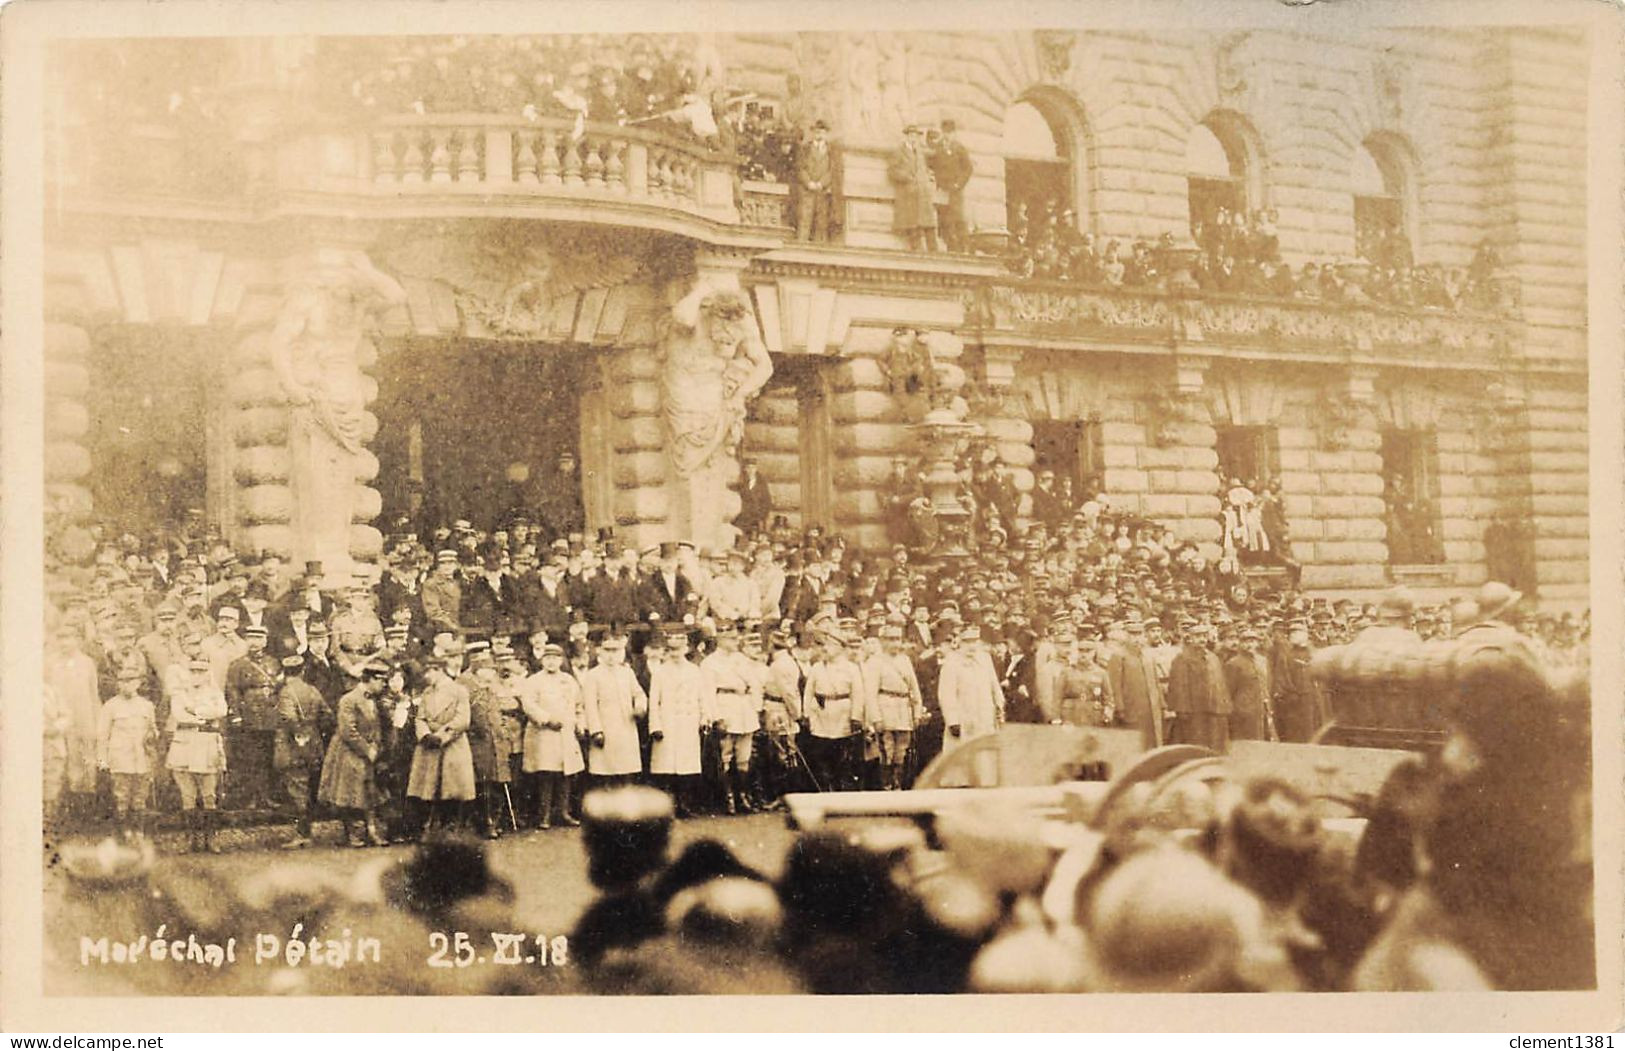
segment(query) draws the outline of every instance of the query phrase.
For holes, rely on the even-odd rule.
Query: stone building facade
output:
[[[89,44],[54,53],[47,186],[47,486],[55,513],[89,515],[180,475],[193,481],[187,495],[240,546],[323,560],[334,574],[377,560],[387,517],[439,501],[491,501],[499,487],[545,486],[551,450],[568,446],[579,458],[585,519],[642,545],[674,537],[728,543],[738,456],[757,459],[780,513],[879,545],[885,537],[882,491],[895,457],[919,455],[919,437],[884,368],[894,327],[921,329],[936,361],[964,370],[970,413],[1029,492],[1038,462],[1085,455],[1113,501],[1190,537],[1218,541],[1222,453],[1255,449],[1257,470],[1278,479],[1306,589],[1359,594],[1402,580],[1437,589],[1473,585],[1500,569],[1488,527],[1512,536],[1543,603],[1583,605],[1588,583],[1585,166],[1587,40],[1561,27],[1383,30],[1329,40],[1264,30],[1214,35],[1072,31],[745,34],[683,39],[712,79],[797,124],[826,119],[841,153],[837,240],[797,242],[786,187],[741,180],[732,154],[652,126],[497,112],[348,111],[322,102],[360,76],[354,51],[336,68],[326,40],[122,43],[129,56],[177,69],[174,94],[146,106]],[[1281,257],[1290,265],[1355,259],[1361,172],[1376,170],[1417,261],[1465,270],[1488,242],[1519,294],[1484,311],[1207,292],[1177,281],[1146,289],[1022,279],[1006,266],[1016,176],[1029,163],[1013,132],[1036,113],[1053,137],[1048,164],[1077,231],[1104,241],[1190,244],[1196,139],[1222,145],[1236,199],[1249,211],[1273,211]],[[680,305],[708,293],[738,294],[773,372],[759,391],[713,410],[743,414],[737,444],[723,436],[700,476],[680,476],[672,458],[682,333]],[[894,231],[887,163],[905,123],[954,121],[974,164],[964,201],[978,254],[910,253]],[[108,482],[116,407],[140,417],[142,376],[165,377],[157,404],[183,387],[186,420],[158,477]],[[1397,561],[1383,475],[1402,438],[1432,496],[1438,550],[1426,565]]]

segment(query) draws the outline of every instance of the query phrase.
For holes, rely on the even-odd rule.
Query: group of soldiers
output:
[[[1148,747],[1181,740],[1221,748],[1230,737],[1308,741],[1331,716],[1308,671],[1314,651],[1402,621],[1425,637],[1448,637],[1481,617],[1475,601],[1425,607],[1400,594],[1370,605],[1309,599],[1288,586],[1270,596],[1248,594],[1238,568],[1129,524],[1096,498],[1069,520],[1050,512],[1015,535],[978,538],[967,560],[936,565],[904,545],[869,555],[816,528],[797,533],[779,516],[731,549],[707,552],[676,542],[636,551],[607,531],[555,536],[520,515],[487,532],[461,520],[421,538],[398,520],[381,577],[359,576],[338,588],[318,563],[291,579],[274,555],[249,566],[204,536],[182,549],[105,540],[61,601],[47,654],[47,803],[68,823],[105,811],[133,828],[149,810],[179,810],[196,846],[208,848],[219,810],[281,810],[295,822],[295,846],[309,841],[312,818],[324,805],[347,815],[349,841],[413,837],[426,828],[470,821],[486,833],[574,820],[577,781],[651,779],[670,789],[684,809],[753,810],[794,789],[903,788],[939,752],[1013,722],[1135,727]],[[1584,650],[1585,624],[1543,619],[1536,633],[1556,658]],[[1506,617],[1502,594],[1478,596]]]

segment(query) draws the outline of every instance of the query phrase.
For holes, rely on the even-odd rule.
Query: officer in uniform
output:
[[[900,790],[914,730],[927,718],[922,695],[913,664],[903,648],[903,630],[900,624],[887,624],[881,630],[882,652],[871,658],[864,666],[864,680],[869,692],[866,719],[879,740],[883,772],[882,783],[885,790]]]
[[[587,768],[595,786],[613,787],[643,773],[642,756],[637,720],[648,718],[649,698],[626,662],[627,639],[617,634],[605,639],[599,648],[598,663],[580,676],[585,725],[589,738]]]
[[[440,825],[461,827],[464,803],[475,799],[476,787],[470,746],[467,737],[471,716],[469,691],[450,675],[453,667],[461,664],[461,647],[430,656],[425,662],[426,685],[418,700],[416,719],[417,744],[408,778],[407,796],[419,802],[419,808],[428,812],[422,827],[425,835]],[[441,812],[444,803],[450,803],[450,818],[446,818]]]
[[[708,694],[707,677],[687,658],[691,647],[686,628],[679,626],[668,630],[665,657],[651,677],[649,728],[651,743],[650,774],[668,779],[679,816],[688,816],[693,781],[701,772],[701,739],[704,714],[714,709],[714,702]]]
[[[820,790],[836,791],[847,788],[855,772],[863,706],[861,673],[847,656],[841,637],[833,631],[826,631],[820,642],[819,657],[808,673],[802,699],[802,721],[807,732],[809,760],[818,776]]]
[[[939,676],[938,697],[945,728],[944,751],[975,737],[995,732],[1002,721],[1003,698],[993,667],[981,649],[982,637],[980,627],[968,626],[961,629],[956,642],[943,655]]]
[[[749,661],[739,650],[739,631],[733,623],[725,623],[717,628],[716,650],[701,662],[700,668],[706,679],[706,693],[712,700],[713,707],[704,714],[711,731],[719,736],[720,752],[718,775],[727,814],[753,810],[748,791],[750,765],[754,735],[761,726],[763,702],[759,682]]]
[[[434,573],[421,584],[421,604],[431,633],[446,632],[461,633],[460,615],[462,586],[457,577],[458,553],[449,547],[437,552]]]
[[[219,777],[227,768],[227,757],[221,733],[228,714],[228,705],[222,690],[213,682],[207,658],[198,657],[189,662],[189,681],[179,683],[173,696],[168,725],[171,738],[166,764],[180,792],[183,820],[190,833],[190,849],[220,853],[214,837]]]
[[[112,784],[117,827],[126,837],[144,833],[144,819],[151,787],[158,731],[153,703],[139,693],[145,670],[133,664],[120,669],[117,675],[118,693],[102,706],[98,719],[97,756],[99,768],[108,771]]]
[[[537,791],[536,828],[551,829],[556,808],[561,824],[572,826],[580,824],[570,813],[570,777],[585,768],[576,735],[577,727],[583,725],[581,688],[575,678],[563,670],[564,650],[559,644],[548,642],[541,649],[541,670],[527,679],[520,700],[528,723],[524,732],[524,772],[535,776]]]
[[[228,667],[224,693],[228,711],[226,745],[230,767],[236,775],[230,794],[234,806],[269,809],[276,808],[271,781],[273,758],[273,739],[277,723],[275,693],[281,674],[280,663],[266,649],[267,638],[265,626],[251,625],[243,630],[248,650]]]
[[[295,836],[284,845],[284,849],[300,849],[310,845],[322,763],[325,755],[324,729],[333,723],[333,713],[325,698],[304,676],[306,659],[295,652],[282,658],[283,678],[278,697],[274,761],[286,800],[294,817]]]

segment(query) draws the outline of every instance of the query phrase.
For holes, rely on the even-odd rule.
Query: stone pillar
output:
[[[1584,374],[1531,377],[1527,383],[1527,404],[1521,420],[1529,453],[1529,505],[1534,527],[1536,572],[1542,602],[1576,610],[1589,604],[1589,477],[1586,380]]]
[[[660,362],[654,347],[646,346],[616,350],[607,365],[608,380],[606,391],[613,420],[614,480],[615,492],[613,514],[617,531],[631,544],[642,548],[671,537],[667,528],[669,506],[665,483],[669,467],[663,418],[661,414]]]
[[[1031,494],[1035,480],[1033,471],[1036,455],[1033,445],[1034,430],[1022,398],[1014,388],[1016,368],[1023,353],[1017,348],[987,347],[982,350],[982,387],[988,396],[982,405],[973,407],[972,422],[980,424],[995,447],[1002,462],[1008,466],[1013,482],[1021,495],[1019,519],[1023,526],[1031,520]]]
[[[1221,534],[1215,427],[1204,395],[1207,358],[1182,355],[1176,358],[1172,381],[1155,382],[1136,405],[1131,419],[1116,411],[1101,425],[1106,459],[1104,483],[1107,495],[1134,511],[1165,524],[1181,538],[1215,546],[1209,553],[1216,555]]]
[[[270,324],[245,333],[239,342],[229,394],[232,400],[232,434],[239,450],[236,463],[238,542],[250,551],[273,551],[295,562],[322,561],[329,585],[342,584],[358,567],[376,562],[382,553],[382,535],[371,523],[381,511],[381,495],[371,485],[379,469],[377,457],[365,446],[377,436],[378,420],[367,408],[377,396],[377,383],[368,373],[377,363],[370,312],[404,300],[403,291],[358,251],[324,248],[288,260],[287,291]]]
[[[833,514],[836,530],[861,548],[878,548],[887,543],[881,492],[891,476],[894,457],[914,452],[914,442],[903,421],[897,400],[890,393],[888,380],[880,360],[887,347],[880,340],[856,339],[849,359],[831,370],[829,409],[832,427],[834,503]],[[932,333],[926,337],[934,360],[952,360],[962,353],[962,343],[948,334]]]
[[[90,426],[87,402],[90,385],[89,361],[90,337],[85,328],[66,320],[46,321],[44,336],[44,412],[45,416],[44,475],[46,510],[62,514],[71,520],[87,519],[92,509],[91,494],[86,481],[91,469],[91,458],[87,443]]]
[[[800,527],[803,503],[801,461],[801,422],[802,406],[796,385],[786,384],[766,388],[754,403],[751,418],[747,421],[744,447],[746,454],[756,460],[760,475],[768,483],[774,513],[783,515]]]
[[[1305,589],[1379,589],[1388,585],[1388,553],[1379,422],[1371,404],[1374,377],[1366,370],[1355,370],[1339,378],[1316,410],[1313,443],[1307,450],[1307,471],[1295,472],[1286,494],[1288,515],[1294,526],[1294,555],[1305,567],[1302,584]],[[1297,543],[1298,522],[1295,514],[1307,495],[1314,541]]]

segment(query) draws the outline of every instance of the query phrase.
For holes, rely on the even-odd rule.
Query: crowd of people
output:
[[[1018,201],[1010,233],[1009,268],[1019,277],[1093,286],[1162,289],[1183,270],[1200,291],[1353,304],[1375,303],[1393,306],[1493,312],[1510,306],[1516,298],[1516,286],[1504,270],[1494,244],[1480,244],[1467,268],[1414,263],[1407,236],[1395,224],[1360,240],[1366,253],[1358,262],[1304,261],[1296,270],[1280,256],[1276,209],[1234,210],[1218,207],[1210,219],[1193,221],[1192,235],[1198,250],[1193,261],[1175,253],[1175,239],[1167,233],[1156,241],[1103,239],[1079,230],[1075,213],[1054,197],[1034,206]]]
[[[416,837],[434,827],[471,825],[486,835],[577,820],[579,785],[649,779],[670,789],[682,810],[750,811],[796,789],[901,788],[935,755],[1008,722],[1136,727],[1148,747],[1182,740],[1223,749],[1231,736],[1308,741],[1333,715],[1305,672],[1313,651],[1402,620],[1423,638],[1448,637],[1481,619],[1516,615],[1504,584],[1452,605],[1418,606],[1402,594],[1379,605],[1305,597],[1289,579],[1254,585],[1232,551],[1216,556],[1154,524],[1114,510],[1103,495],[1076,506],[1042,474],[1028,525],[1015,518],[1008,472],[994,460],[970,468],[966,488],[981,521],[952,560],[931,559],[905,506],[892,548],[868,553],[816,527],[801,532],[754,501],[738,546],[710,552],[675,541],[636,551],[607,531],[553,535],[523,513],[483,530],[462,519],[420,535],[402,518],[389,538],[382,572],[336,583],[314,562],[293,574],[274,553],[243,559],[196,516],[174,534],[146,539],[80,526],[59,534],[51,549],[55,592],[47,647],[46,797],[53,816],[71,826],[110,818],[134,830],[156,811],[179,811],[195,847],[209,849],[220,808],[278,811],[294,824],[293,846],[307,845],[318,813],[342,817],[342,837],[355,844]],[[1574,662],[1587,642],[1587,620],[1534,618],[1530,630],[1551,661]]]

